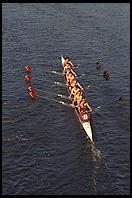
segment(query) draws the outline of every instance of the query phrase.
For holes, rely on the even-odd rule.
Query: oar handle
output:
[[[62,101],[58,102],[63,105],[71,108],[75,108],[75,107],[69,104]]]

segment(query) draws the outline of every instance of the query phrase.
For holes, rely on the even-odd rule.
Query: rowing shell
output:
[[[83,128],[86,133],[87,137],[93,142],[93,138],[92,133],[91,123],[90,120],[86,122],[84,122],[80,119],[78,111],[78,110],[75,106],[75,111],[78,118]],[[61,56],[61,61],[62,67],[65,60],[63,56]],[[68,91],[69,93],[69,90]]]

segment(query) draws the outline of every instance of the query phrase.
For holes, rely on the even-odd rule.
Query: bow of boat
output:
[[[64,64],[65,60],[63,56],[61,54],[61,60],[62,66]]]

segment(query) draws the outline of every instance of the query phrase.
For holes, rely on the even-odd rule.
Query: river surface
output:
[[[130,5],[126,3],[20,3],[3,3],[2,6],[2,191],[3,195],[130,195]],[[29,98],[27,90],[28,83],[24,79],[25,70],[24,65],[29,64],[32,69],[30,73],[31,77],[31,85],[35,88],[52,93],[36,91],[35,94],[63,101],[70,103],[65,99],[57,97],[56,93],[67,95],[67,89],[51,82],[38,80],[39,78],[64,83],[63,76],[44,71],[44,70],[61,72],[61,65],[60,58],[61,54],[65,57],[69,56],[75,65],[74,69],[78,74],[78,81],[85,88],[84,93],[90,105],[94,108],[112,101],[114,99],[124,95],[128,102],[124,104],[114,103],[107,105],[92,113],[92,126],[95,146],[88,140],[83,130],[73,109],[55,102],[37,97],[34,100]],[[110,77],[110,81],[102,81],[102,75],[104,70],[109,70]],[[100,58],[103,64],[99,70],[96,69],[96,63]],[[99,82],[87,90],[87,86],[96,83],[99,79]]]

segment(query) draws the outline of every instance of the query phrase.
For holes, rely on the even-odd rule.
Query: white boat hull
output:
[[[80,122],[82,126],[85,131],[88,138],[93,142],[93,138],[92,133],[91,125],[90,121],[86,122],[82,122],[80,118],[79,117],[78,111],[76,107],[75,110],[75,111]],[[61,60],[62,66],[65,60],[63,57],[64,56],[61,56]]]

